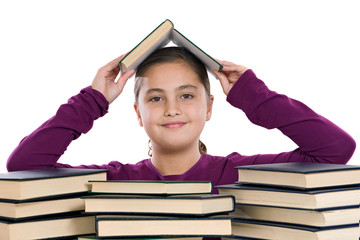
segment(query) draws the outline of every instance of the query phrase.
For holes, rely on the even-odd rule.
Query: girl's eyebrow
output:
[[[186,84],[188,85],[183,85],[177,88],[178,90],[189,89],[189,88],[192,89],[196,89],[194,90],[198,89],[198,87],[190,84]]]
[[[159,88],[150,88],[152,89],[148,89],[146,92],[146,95],[151,94],[153,92],[159,92],[160,93],[165,92],[163,89]]]
[[[186,84],[188,85],[183,85],[178,87],[176,90],[178,91],[186,89],[196,89],[194,90],[198,89],[198,87],[190,84]],[[145,94],[147,95],[152,93],[154,92],[161,93],[165,92],[165,90],[160,88],[150,88],[152,89],[148,89]]]

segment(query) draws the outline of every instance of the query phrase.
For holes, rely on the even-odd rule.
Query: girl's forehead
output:
[[[201,85],[200,79],[196,73],[192,69],[188,64],[181,62],[176,62],[174,63],[169,63],[157,64],[147,71],[142,80],[142,87],[151,87],[155,86],[157,87],[166,86],[170,87],[170,86],[174,87],[184,85],[184,84]]]

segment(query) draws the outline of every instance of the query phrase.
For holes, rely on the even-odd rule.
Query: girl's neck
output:
[[[197,163],[201,156],[198,147],[194,148],[196,149],[192,148],[187,151],[176,152],[166,153],[159,151],[157,151],[154,149],[151,160],[152,165],[164,176],[169,175],[179,175],[183,174],[193,167]]]

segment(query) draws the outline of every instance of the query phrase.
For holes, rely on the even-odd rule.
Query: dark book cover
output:
[[[289,207],[277,206],[273,206],[257,204],[238,203],[235,203],[235,207],[237,205],[252,206],[267,207],[283,209],[288,209],[304,211],[310,211],[323,212],[340,210],[351,209],[357,209],[359,208],[359,204],[357,205],[350,205],[333,207],[323,208],[301,208]],[[359,218],[360,220],[360,215]]]
[[[246,219],[233,218],[232,221],[233,222],[246,223],[258,225],[272,226],[275,227],[287,228],[301,230],[305,231],[314,232],[329,230],[338,229],[359,227],[358,223],[342,225],[332,226],[323,227],[319,227],[304,225],[285,223],[274,222],[258,220]]]
[[[279,172],[300,173],[307,174],[325,172],[338,171],[359,170],[360,173],[360,165],[352,165],[334,164],[320,163],[298,162],[289,162],[287,163],[276,163],[266,164],[252,165],[238,166],[234,168],[238,169],[253,170],[268,171]]]
[[[70,193],[47,196],[33,198],[20,200],[10,199],[1,199],[0,197],[0,202],[12,203],[15,204],[28,203],[46,201],[57,200],[74,198],[78,197],[78,198],[91,195],[93,194],[88,191],[86,191],[82,192]]]
[[[313,195],[330,192],[334,192],[349,191],[358,190],[360,189],[360,185],[342,187],[338,187],[319,189],[304,190],[300,189],[272,186],[265,186],[249,184],[233,183],[235,184],[222,185],[216,186],[214,187],[219,189],[223,188],[225,189],[244,190],[262,191],[281,192],[285,192],[297,194],[302,194]]]
[[[83,196],[80,198],[87,199],[160,199],[158,200],[165,199],[204,199],[223,198],[230,198],[234,199],[235,198],[231,195],[215,194],[199,194],[179,195],[129,195],[115,194],[111,194],[101,195],[96,194],[92,195]]]
[[[0,180],[13,181],[19,181],[36,180],[45,179],[58,178],[75,176],[88,175],[100,173],[109,171],[107,170],[109,169],[88,169],[68,168],[50,168],[46,169],[41,169],[31,170],[17,171],[5,173],[1,173],[0,176]]]
[[[64,213],[59,214],[43,216],[39,218],[34,218],[26,219],[19,221],[14,221],[7,219],[8,220],[2,219],[0,219],[0,223],[11,224],[18,224],[30,222],[39,222],[43,221],[56,220],[72,218],[85,217],[82,213],[82,211],[78,211],[74,212]]]

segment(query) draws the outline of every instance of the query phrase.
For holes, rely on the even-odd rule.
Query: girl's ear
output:
[[[208,103],[206,117],[206,121],[210,120],[212,113],[212,109],[214,98],[214,96],[212,95],[209,96],[209,101]]]
[[[141,117],[140,112],[136,103],[134,103],[134,109],[137,115],[138,121],[140,126],[143,127],[143,125]]]

